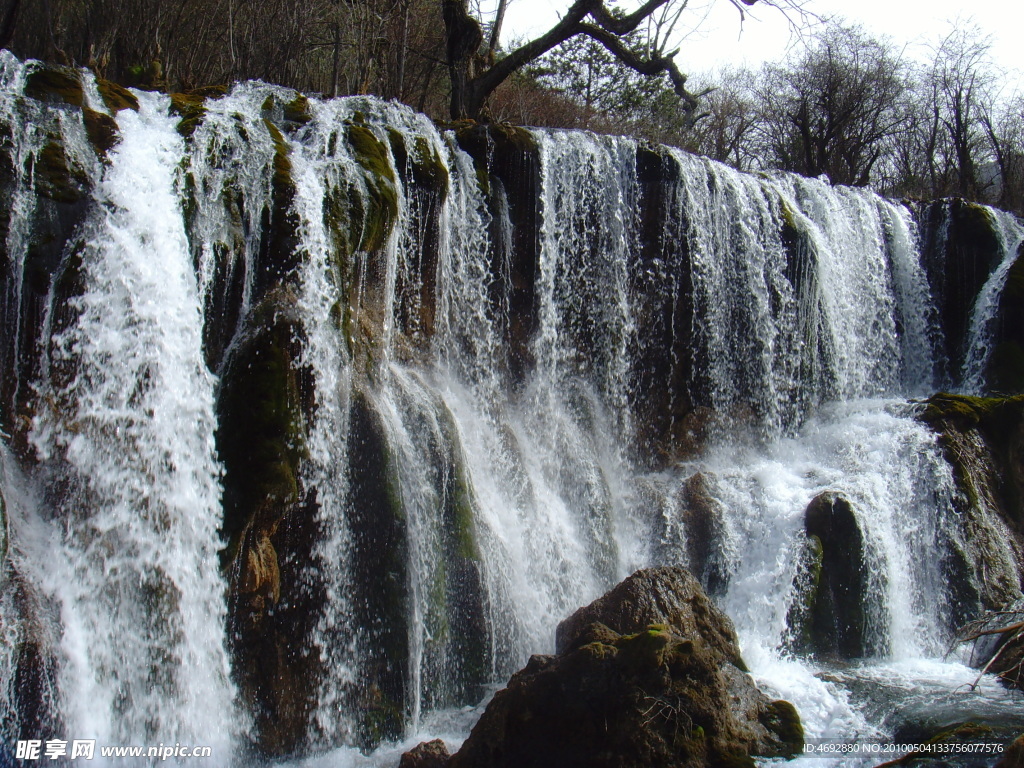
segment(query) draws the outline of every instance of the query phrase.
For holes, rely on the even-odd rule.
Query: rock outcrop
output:
[[[790,609],[787,621],[790,632],[789,644],[792,650],[827,658],[858,658],[868,652],[864,609],[866,588],[865,545],[863,533],[850,501],[840,493],[824,492],[815,497],[805,511],[804,529],[806,538],[801,553],[795,582],[797,598]]]
[[[962,546],[958,556],[962,562],[949,564],[960,587],[959,601],[967,607],[961,623],[977,615],[980,609],[999,610],[1021,598],[1024,581],[1024,396],[989,398],[936,394],[928,400],[920,418],[937,432],[947,458],[953,469],[960,496],[956,502],[962,514]]]
[[[772,701],[757,689],[745,670],[731,621],[713,605],[692,575],[680,567],[665,567],[638,571],[603,597],[581,609],[557,628],[558,656],[536,656],[497,693],[460,751],[449,761],[450,768],[524,768],[556,765],[619,768],[754,765],[752,755],[771,757],[793,755],[803,747],[803,731],[797,712],[788,701]]]

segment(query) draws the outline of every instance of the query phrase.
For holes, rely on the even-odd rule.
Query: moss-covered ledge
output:
[[[959,602],[967,604],[976,599],[987,609],[999,609],[1019,598],[1024,581],[1024,396],[984,397],[939,393],[923,402],[918,417],[938,434],[939,443],[951,467],[960,495],[955,501],[962,519],[964,548],[955,554],[962,562],[951,564],[955,571],[949,581],[960,589]],[[966,620],[972,617],[965,614],[958,619]]]

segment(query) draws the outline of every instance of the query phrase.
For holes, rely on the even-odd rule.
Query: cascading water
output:
[[[809,736],[887,735],[893,726],[863,689],[878,676],[949,681],[967,670],[938,662],[955,618],[948,571],[964,545],[956,480],[936,438],[906,401],[940,386],[950,341],[922,255],[925,240],[908,208],[864,191],[786,175],[748,176],[701,158],[624,139],[561,131],[442,130],[405,108],[362,98],[321,101],[253,82],[210,100],[136,93],[139,105],[87,124],[76,104],[48,105],[28,95],[33,68],[4,55],[1,74],[6,200],[2,370],[4,563],[0,581],[0,633],[50,664],[37,687],[50,717],[5,716],[5,737],[44,721],[65,736],[119,743],[213,743],[226,755],[251,739],[275,757],[348,745],[309,765],[362,762],[354,750],[434,732],[464,738],[470,714],[457,715],[538,652],[550,652],[556,623],[639,566],[668,562],[688,564],[736,622],[753,674],[798,705]],[[810,662],[796,638],[809,504],[841,496],[863,541],[864,584],[859,635],[860,672]],[[982,392],[997,311],[1024,229],[1008,214],[990,212],[1003,250],[972,308],[961,380],[968,391]],[[24,287],[37,257],[36,227],[71,216],[41,311]],[[0,702],[24,711],[19,652],[0,654]],[[58,171],[72,178],[85,202],[70,216],[50,190]],[[103,85],[78,74],[83,103],[105,114]],[[102,153],[93,148],[96,121],[113,117],[118,142]],[[393,748],[366,759],[386,765]]]
[[[66,308],[52,307],[54,330],[48,363],[51,377],[38,385],[40,405],[31,434],[42,474],[63,491],[52,495],[52,528],[37,550],[22,551],[23,577],[32,580],[58,608],[61,631],[58,683],[66,732],[92,735],[107,743],[160,740],[195,743],[214,737],[224,749],[232,732],[234,703],[223,639],[224,605],[216,561],[220,471],[214,451],[213,379],[202,360],[200,299],[180,210],[177,170],[185,146],[160,97],[141,97],[139,112],[125,111],[118,116],[121,141],[96,185],[95,205],[73,246],[83,290]]]
[[[999,299],[1005,286],[1011,269],[1017,259],[1019,250],[1024,240],[1024,231],[1014,215],[1003,211],[989,210],[988,214],[994,219],[994,228],[1001,253],[998,265],[985,282],[971,312],[967,351],[961,375],[964,391],[976,392],[984,390],[984,381],[991,352],[993,330]]]

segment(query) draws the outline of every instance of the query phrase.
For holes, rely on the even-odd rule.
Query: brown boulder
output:
[[[450,754],[444,741],[440,739],[435,739],[429,742],[422,742],[411,750],[403,754],[399,764],[399,768],[444,768],[449,764]]]
[[[638,572],[596,602],[577,612],[559,627],[559,656],[536,656],[499,691],[448,768],[538,768],[552,766],[590,768],[695,768],[708,765],[754,766],[753,755],[769,757],[793,755],[803,747],[803,733],[798,714],[789,702],[769,700],[743,671],[732,624],[706,597],[694,578],[682,568],[658,568]]]
[[[600,622],[619,634],[631,634],[643,631],[651,624],[664,624],[673,633],[683,638],[701,637],[714,655],[733,664],[742,670],[746,669],[739,652],[738,641],[731,620],[713,604],[698,582],[686,569],[679,567],[661,567],[638,571],[600,598],[560,623],[556,630],[556,653],[563,653],[577,645],[576,639],[591,623]]]

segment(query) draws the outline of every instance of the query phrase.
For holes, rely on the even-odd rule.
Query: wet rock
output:
[[[732,623],[710,603],[694,578],[683,569],[668,567],[639,571],[595,603],[580,610],[559,627],[559,656],[536,656],[497,693],[462,748],[448,764],[453,768],[575,766],[628,768],[654,766],[755,765],[752,756],[782,756],[794,754],[803,746],[803,733],[797,713],[789,702],[769,700],[743,672]]]
[[[998,264],[1001,248],[995,225],[991,215],[983,206],[958,199],[933,201],[918,212],[923,234],[922,260],[932,293],[939,309],[939,321],[944,331],[946,358],[949,362],[949,373],[958,373],[961,368],[970,321],[970,314],[979,291]]]
[[[408,268],[396,276],[395,294],[398,325],[414,345],[425,351],[427,341],[434,335],[437,310],[437,289],[438,261],[441,249],[440,214],[448,192],[449,176],[443,160],[423,137],[412,139],[393,129],[389,129],[389,143],[399,177],[405,179],[407,184],[406,196],[412,209],[416,211],[420,222],[419,235],[407,249],[405,257]]]
[[[715,657],[733,664],[742,670],[746,669],[738,648],[738,641],[730,619],[713,604],[695,578],[685,569],[678,567],[662,567],[638,571],[596,601],[580,609],[557,626],[556,633],[556,653],[563,653],[572,646],[577,636],[592,623],[600,622],[619,634],[629,634],[643,631],[651,624],[663,624],[680,637],[700,637]]]
[[[724,595],[728,585],[729,575],[728,565],[724,558],[725,534],[724,507],[712,494],[716,480],[713,475],[699,472],[687,479],[682,490],[682,520],[686,537],[689,570],[696,576],[707,593],[716,597]]]
[[[443,740],[437,739],[428,742],[423,742],[402,755],[398,768],[444,768],[449,764],[450,754]]]
[[[996,674],[1004,685],[1024,691],[1024,632],[1018,631],[1009,636],[1001,647],[999,655],[996,661],[989,669],[991,673]]]
[[[541,214],[540,209],[540,160],[535,139],[527,129],[504,125],[463,124],[455,128],[458,145],[473,158],[480,184],[486,195],[492,219],[491,240],[497,245],[492,249],[490,271],[500,278],[493,282],[491,299],[494,305],[507,308],[503,333],[508,351],[506,364],[513,380],[520,383],[533,364],[532,339],[538,327],[537,280],[538,274]]]
[[[807,567],[817,575],[804,587],[814,587],[803,594],[808,626],[797,634],[806,637],[807,643],[802,649],[821,656],[838,656],[842,658],[858,658],[868,652],[865,636],[865,614],[864,605],[866,589],[865,546],[863,534],[850,502],[841,494],[826,492],[812,499],[805,512],[805,531],[812,549],[820,545],[820,566],[808,561]]]
[[[1024,396],[1001,398],[985,398],[939,393],[928,399],[919,418],[937,432],[946,457],[953,469],[959,494],[955,501],[960,512],[961,534],[951,548],[956,562],[950,562],[950,583],[959,586],[957,601],[962,604],[954,623],[958,626],[975,617],[981,609],[999,610],[1021,598],[1024,581]]]
[[[36,68],[26,78],[24,92],[26,96],[45,103],[54,104],[65,104],[81,108],[84,104],[84,93],[80,71],[69,67],[46,66]]]
[[[300,480],[299,467],[306,453],[307,371],[300,363],[302,336],[294,314],[295,295],[289,288],[280,285],[253,308],[225,365],[217,405],[218,416],[217,449],[225,467],[222,534],[229,543],[223,557],[231,577],[228,601],[230,629],[228,641],[240,696],[253,716],[255,734],[264,753],[275,756],[293,753],[303,745],[321,671],[318,655],[310,651],[312,633],[323,597],[307,580],[306,565],[317,537],[314,502]]]

